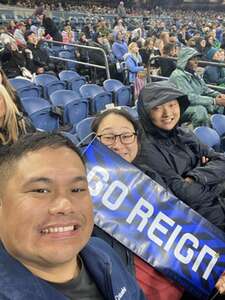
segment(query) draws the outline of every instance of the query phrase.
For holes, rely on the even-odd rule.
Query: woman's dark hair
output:
[[[108,109],[101,113],[97,114],[95,119],[92,124],[92,130],[95,134],[97,132],[100,125],[104,118],[111,114],[119,115],[119,116],[123,117],[132,124],[137,135],[139,138],[140,129],[138,123],[125,109],[121,108],[115,108],[111,109]]]
[[[176,48],[176,45],[172,43],[167,43],[163,48],[163,54],[166,55],[170,56],[172,50]]]

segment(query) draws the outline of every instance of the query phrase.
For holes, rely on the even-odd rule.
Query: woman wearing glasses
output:
[[[134,162],[139,150],[140,131],[136,122],[126,111],[117,109],[109,109],[98,115],[94,121],[92,127],[92,129],[96,134],[100,141],[127,161],[131,163]],[[182,294],[182,288],[180,288],[157,272],[149,265],[136,256],[124,246],[100,229],[96,227],[93,234],[108,242],[119,254],[127,266],[131,273],[135,274],[137,280],[145,293],[147,299],[156,300],[177,300],[181,298]],[[143,171],[153,179],[163,185],[163,183],[159,176],[149,168],[147,166]]]

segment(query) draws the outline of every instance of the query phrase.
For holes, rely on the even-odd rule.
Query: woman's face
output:
[[[137,44],[135,42],[135,45],[131,48],[131,52],[136,54],[137,53],[139,52],[139,48]]]
[[[118,154],[122,157],[129,162],[132,162],[135,158],[137,154],[138,150],[137,136],[134,135],[135,131],[132,123],[122,116],[118,115],[112,113],[108,115],[102,120],[96,133],[102,143]]]
[[[166,103],[155,107],[150,110],[149,115],[152,122],[155,126],[161,129],[166,130],[168,131],[173,129],[177,124],[180,118],[180,108],[179,104],[177,100],[172,100]]]

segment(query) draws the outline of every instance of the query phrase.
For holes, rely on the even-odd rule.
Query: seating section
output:
[[[95,118],[96,117],[89,117],[79,122],[76,126],[76,131],[78,139],[84,143],[82,144],[89,144],[87,143],[91,141],[90,140],[95,136],[90,134],[92,133],[91,127],[93,122]],[[87,137],[89,138],[86,138]]]
[[[80,87],[85,84],[86,84],[86,80],[85,77],[79,75],[77,72],[69,70],[64,70],[59,73],[59,76],[60,80],[65,82],[67,86],[67,88],[75,91],[79,91]]]

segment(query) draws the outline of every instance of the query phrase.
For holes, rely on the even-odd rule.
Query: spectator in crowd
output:
[[[14,33],[14,37],[18,46],[20,47],[24,47],[26,46],[26,42],[24,36],[24,34],[26,30],[26,26],[24,22],[19,22],[21,23],[18,23],[16,27],[18,28],[16,29],[15,29]]]
[[[142,90],[137,104],[139,119],[145,134],[144,138],[142,138],[141,152],[135,162],[138,167],[151,166],[152,169],[159,174],[168,187],[177,197],[188,205],[213,224],[224,231],[225,227],[225,212],[223,206],[220,201],[220,196],[224,193],[225,171],[225,155],[221,153],[216,152],[207,146],[201,143],[192,131],[188,131],[179,126],[180,118],[189,105],[188,98],[169,81],[162,81],[150,84]]]
[[[93,209],[89,192],[84,161],[74,144],[62,136],[55,134],[37,133],[20,139],[16,144],[1,150],[0,158],[0,183],[1,187],[0,218],[1,235],[0,256],[0,298],[5,299],[21,299],[25,300],[52,299],[79,299],[83,298],[90,299],[116,299],[123,291],[123,300],[145,300],[144,296],[133,278],[126,270],[118,256],[114,253],[113,249],[100,239],[90,237],[93,227]]]
[[[205,39],[201,37],[196,37],[198,38],[194,38],[195,42],[195,44],[194,48],[199,52],[201,56],[201,60],[205,60],[206,58],[206,52],[205,48],[206,46],[206,41]]]
[[[54,72],[55,70],[55,66],[50,60],[47,50],[42,47],[41,46],[41,39],[39,42],[36,33],[33,32],[29,30],[25,33],[25,38],[27,42],[27,47],[25,51],[26,51],[27,55],[30,55],[30,60],[31,58],[33,62],[32,67],[32,72],[38,74],[42,74],[46,72]]]
[[[13,100],[10,96],[5,87],[1,84],[0,87],[0,145],[6,145],[11,144],[16,142],[20,136],[24,135],[28,132],[32,132],[34,131],[34,127],[32,126],[30,121],[20,113],[16,105]]]
[[[127,33],[127,30],[123,23],[123,20],[122,19],[118,19],[115,26],[114,26],[113,30],[115,37],[117,33],[120,32],[124,35]]]
[[[95,132],[99,140],[113,151],[130,163],[135,162],[135,158],[140,150],[140,142],[141,136],[138,124],[124,109],[109,109],[96,116],[92,126],[92,131]],[[148,300],[168,300],[172,297],[173,300],[177,300],[181,298],[183,289],[179,287],[171,281],[165,278],[152,267],[145,262],[140,258],[132,253],[129,249],[124,246],[111,237],[98,227],[95,227],[94,231],[94,235],[100,237],[109,243],[117,252],[124,261],[128,269],[136,278],[139,284],[143,290]],[[142,170],[153,179],[159,181],[163,184],[159,176],[148,167]]]
[[[180,50],[178,57],[177,63],[177,67],[171,75],[169,80],[175,84],[183,93],[187,94],[190,102],[190,104],[182,116],[182,121],[186,122],[191,121],[194,127],[205,125],[209,125],[210,123],[209,117],[208,113],[223,113],[224,108],[225,104],[225,95],[211,89],[207,87],[207,86],[203,79],[196,73],[198,65],[198,57],[199,53],[195,49],[187,47],[185,47]]]
[[[168,77],[170,76],[172,72],[176,69],[176,62],[170,59],[169,57],[176,57],[176,45],[171,43],[167,43],[164,47],[163,49],[163,53],[162,57],[158,59],[158,63],[160,67],[160,72],[161,76]]]
[[[109,36],[107,35],[111,32],[110,31],[108,24],[104,18],[102,17],[99,21],[96,27],[96,32],[101,34],[103,36]]]
[[[133,42],[129,44],[128,48],[128,52],[124,57],[125,62],[127,67],[129,71],[129,83],[134,83],[137,77],[138,72],[143,71],[144,71],[144,66],[142,66],[142,59],[139,53],[139,48],[137,44],[138,43]]]
[[[112,46],[112,52],[116,59],[120,61],[122,61],[124,57],[125,54],[128,53],[128,48],[127,44],[125,40],[125,35],[124,37],[123,32],[120,31],[116,33],[115,37],[115,41]]]
[[[45,34],[51,36],[53,40],[58,41],[62,41],[62,36],[58,29],[57,29],[56,25],[52,19],[44,14],[37,16],[37,19],[40,23],[45,29]]]
[[[15,38],[14,38],[13,34],[12,34],[8,31],[6,26],[0,26],[0,42],[4,45],[9,44],[13,42],[15,42]]]
[[[223,86],[225,85],[225,71],[224,67],[220,66],[212,66],[208,65],[210,66],[206,66],[204,74],[204,80],[209,84],[213,84]],[[208,51],[207,55],[207,59],[210,61],[216,62],[219,63],[224,63],[224,52],[222,49],[214,48],[213,47]]]
[[[183,26],[182,24],[180,31],[178,33],[178,38],[179,42],[183,45],[186,45],[187,43],[188,38],[187,35],[187,26],[185,23]]]
[[[16,45],[15,41],[11,41],[13,42],[8,43],[5,48],[1,54],[1,58],[2,68],[8,78],[13,78],[17,76],[23,76],[25,73],[27,69],[31,76],[30,70],[31,71],[33,67],[33,64],[32,59],[29,58],[23,50],[21,51],[19,50],[17,45]]]
[[[62,39],[63,43],[74,43],[75,41],[75,35],[74,30],[73,32],[71,26],[66,24],[64,27],[64,30],[62,32]]]
[[[8,28],[7,26],[7,31],[11,34],[13,35],[16,29],[16,24],[14,20],[11,20],[9,23]]]
[[[86,36],[87,39],[91,39],[93,36],[93,29],[90,19],[86,19],[86,21],[83,28],[83,31]]]
[[[169,44],[169,32],[164,31],[162,32],[161,32],[160,36],[160,40],[159,47],[160,55],[163,55],[163,51],[164,47],[168,42]]]
[[[126,9],[125,8],[123,0],[122,2],[121,0],[117,8],[117,13],[119,18],[125,18],[126,16]]]
[[[146,67],[150,64],[153,67],[158,67],[158,64],[156,60],[152,60],[150,61],[151,58],[155,56],[159,56],[160,55],[159,48],[158,50],[155,46],[154,48],[154,39],[149,37],[145,40],[144,47],[142,47],[139,51],[140,54],[142,58],[143,65]]]

